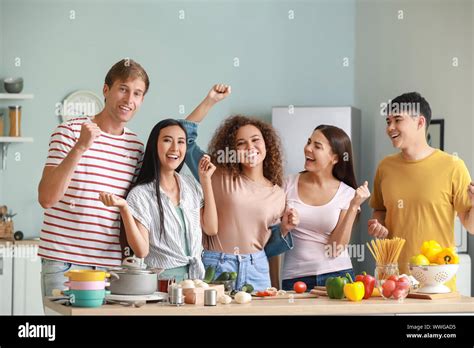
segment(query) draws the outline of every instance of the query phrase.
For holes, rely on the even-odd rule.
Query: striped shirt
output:
[[[115,207],[106,207],[98,198],[99,193],[103,191],[112,193],[124,198],[137,175],[143,158],[143,143],[139,141],[136,134],[125,128],[123,135],[115,136],[102,132],[89,149],[84,153],[75,170],[70,183],[63,197],[54,206],[44,211],[44,219],[40,235],[40,242],[38,255],[44,258],[78,264],[105,267],[115,267],[121,265],[121,249],[119,240],[120,228],[120,218],[119,209]],[[46,166],[58,166],[67,155],[79,138],[82,124],[90,120],[86,117],[81,117],[63,123],[57,127],[51,137]]]
[[[144,262],[150,267],[168,269],[189,265],[189,279],[204,278],[204,267],[201,259],[201,255],[203,250],[200,211],[204,204],[202,189],[200,185],[192,176],[176,174],[180,190],[180,200],[179,205],[182,209],[184,220],[186,226],[182,226],[182,222],[174,205],[160,186],[161,201],[163,206],[164,224],[165,231],[160,239],[160,218],[155,189],[155,182],[140,185],[133,188],[127,197],[127,202],[132,214],[149,232],[149,253]],[[186,241],[189,248],[189,257],[186,252]],[[182,238],[184,232],[186,240]]]

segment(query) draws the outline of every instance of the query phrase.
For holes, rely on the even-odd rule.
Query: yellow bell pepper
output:
[[[354,283],[351,277],[347,272],[346,276],[348,280],[349,278],[349,283],[345,284],[344,289],[344,295],[351,301],[356,301],[354,302],[360,301],[362,300],[365,294],[365,290],[364,283],[359,281],[355,282]]]
[[[430,262],[435,263],[437,259],[437,254],[441,252],[443,250],[440,244],[434,240],[430,240],[428,241],[423,242],[421,249],[421,253],[427,257]]]
[[[446,248],[441,251],[441,252],[437,254],[437,257],[435,262],[439,264],[458,264],[459,262],[459,257],[454,251],[452,248]]]

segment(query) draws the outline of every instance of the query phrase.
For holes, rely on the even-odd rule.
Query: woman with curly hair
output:
[[[238,115],[226,119],[216,131],[209,145],[211,160],[217,168],[211,180],[218,213],[218,234],[211,236],[203,235],[204,252],[203,261],[205,267],[215,266],[217,278],[222,272],[237,272],[236,289],[240,289],[244,284],[252,284],[255,290],[263,290],[271,286],[269,261],[264,249],[272,234],[271,226],[281,222],[281,239],[287,243],[292,243],[285,238],[290,230],[296,226],[298,217],[294,210],[285,211],[285,193],[281,187],[283,183],[282,156],[279,138],[272,126],[258,119]],[[188,134],[188,150],[186,163],[193,173],[197,172],[198,160],[205,154],[196,144],[198,124],[207,112],[203,112],[198,115],[193,113],[181,121]],[[218,93],[223,100],[230,92],[230,86],[216,84],[209,94]],[[272,280],[278,279],[278,267],[272,270]],[[202,101],[210,109],[213,103],[211,99]],[[274,281],[273,286],[279,286]]]

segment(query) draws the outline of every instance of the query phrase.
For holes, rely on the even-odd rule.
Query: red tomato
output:
[[[266,291],[258,291],[255,295],[258,297],[262,297],[269,296],[269,293]]]
[[[407,290],[400,289],[398,288],[394,290],[392,294],[393,298],[396,299],[404,298],[405,292]]]
[[[403,276],[399,278],[398,281],[410,282],[409,281],[409,279],[405,276]]]
[[[293,287],[295,292],[298,293],[304,293],[307,289],[307,285],[303,282],[301,281],[297,281],[299,282],[294,283],[294,287]]]
[[[385,281],[382,286],[383,289],[392,292],[396,287],[396,282],[392,280],[389,279]]]
[[[400,279],[396,284],[396,288],[399,289],[405,290],[409,288],[410,287],[410,283],[409,282],[406,278],[404,280],[403,277],[401,281]]]
[[[392,295],[392,291],[388,289],[386,289],[384,288],[382,292],[383,297],[388,298],[390,298]]]
[[[399,280],[398,276],[394,275],[392,275],[387,279],[389,280],[393,280],[391,281],[397,282]]]

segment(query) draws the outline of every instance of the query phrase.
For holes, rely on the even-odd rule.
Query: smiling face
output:
[[[312,134],[304,148],[305,159],[305,163],[304,167],[306,171],[311,172],[320,172],[327,171],[331,173],[334,166],[338,160],[337,155],[332,152],[331,146],[328,140],[320,130],[315,130]]]
[[[157,144],[157,150],[162,170],[176,170],[183,161],[186,153],[186,136],[184,130],[176,125],[174,126],[169,126],[161,129]]]
[[[411,116],[405,113],[403,114],[399,114],[389,115],[386,119],[387,125],[386,132],[392,142],[393,146],[398,149],[403,150],[413,146],[416,142],[425,137],[425,120],[423,116]]]
[[[263,164],[263,162],[266,156],[266,148],[264,139],[262,134],[260,130],[256,127],[252,125],[246,125],[239,128],[236,135],[236,139],[235,146],[238,153],[238,157],[241,164],[245,167],[251,168],[256,167]]]
[[[103,90],[103,94],[106,100],[105,103],[105,109],[110,117],[117,123],[125,123],[130,121],[143,102],[145,90],[146,90],[145,83],[142,79],[138,78],[134,79],[129,79],[126,81],[115,80],[111,87],[105,84]]]

